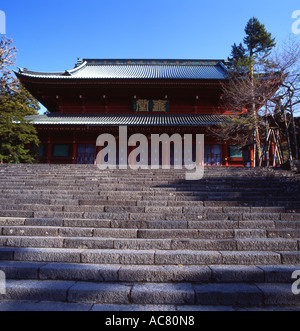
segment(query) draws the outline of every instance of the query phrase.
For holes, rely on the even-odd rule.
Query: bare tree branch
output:
[[[15,65],[16,59],[16,54],[17,52],[16,47],[12,46],[12,40],[3,36],[2,36],[0,40],[0,87],[1,91],[14,89],[17,83],[16,79],[12,76],[12,74],[11,67]]]

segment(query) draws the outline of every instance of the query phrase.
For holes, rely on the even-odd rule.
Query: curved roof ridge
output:
[[[183,65],[215,65],[219,63],[223,63],[227,62],[223,59],[81,59],[80,63],[83,61],[88,63],[88,65],[176,65],[174,66]]]
[[[78,72],[86,67],[88,63],[87,61],[83,61],[83,63],[81,65],[77,66],[73,69],[71,70],[66,70],[71,74]]]
[[[64,76],[67,74],[69,74],[70,75],[75,73],[78,72],[83,69],[87,66],[87,62],[83,62],[80,66],[75,67],[74,69],[62,71],[54,72],[41,72],[28,70],[27,68],[22,68],[18,67],[19,72],[15,71],[13,72],[24,75],[37,76]]]

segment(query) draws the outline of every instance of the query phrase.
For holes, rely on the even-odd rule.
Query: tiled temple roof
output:
[[[73,70],[67,70],[63,72],[51,73],[43,73],[31,71],[27,69],[19,69],[16,75],[20,77],[29,77],[43,79],[63,79],[67,80],[78,79],[171,79],[208,80],[222,80],[226,78],[227,70],[223,60],[103,60],[81,59],[77,64]]]

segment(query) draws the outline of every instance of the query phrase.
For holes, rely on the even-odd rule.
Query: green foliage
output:
[[[241,42],[238,46],[235,43],[232,47],[231,59],[230,57],[229,60],[229,64],[230,68],[234,73],[245,74],[251,71],[251,63],[250,58],[247,54],[246,50],[242,44]]]
[[[247,144],[252,141],[253,135],[253,131],[255,127],[255,118],[247,113],[237,116],[227,116],[226,122],[222,123],[219,127],[215,128],[211,128],[210,131],[220,142],[224,142],[238,146],[243,146]],[[263,134],[263,129],[260,133]]]
[[[222,98],[227,111],[232,114],[236,114],[235,117],[228,118],[228,121],[214,131],[219,140],[242,146],[250,144],[254,146],[260,146],[265,130],[264,123],[259,116],[258,112],[266,103],[274,92],[274,80],[267,77],[265,69],[268,65],[268,59],[270,52],[275,46],[275,40],[270,33],[267,32],[265,26],[259,22],[257,18],[253,17],[248,22],[245,28],[245,37],[242,43],[233,45],[232,48],[231,56],[228,60],[229,64],[228,80],[223,85],[223,93]],[[257,148],[258,160],[260,157],[260,148]]]
[[[37,132],[33,125],[24,119],[25,116],[32,115],[36,115],[39,108],[38,103],[23,87],[19,86],[11,90],[6,89],[1,91],[0,96],[0,161],[6,163],[33,163],[37,161],[37,156],[33,151],[33,146],[39,146],[39,140],[37,136]]]
[[[34,152],[35,148],[39,143],[37,132],[32,124],[25,120],[25,116],[33,115],[37,115],[40,108],[36,99],[31,96],[29,92],[24,89],[12,74],[11,67],[15,65],[16,55],[17,52],[16,47],[12,46],[13,41],[5,36],[0,37],[0,162],[9,163],[32,163],[36,161],[37,157]]]
[[[246,45],[250,56],[266,57],[270,52],[272,48],[276,46],[275,40],[270,33],[267,32],[264,25],[259,22],[254,16],[252,19],[250,19],[245,29],[246,37],[244,38],[244,42]]]
[[[229,66],[232,71],[242,73],[240,74],[250,73],[253,69],[255,65],[263,65],[267,63],[267,58],[270,54],[270,52],[276,45],[275,40],[270,33],[267,32],[265,26],[259,22],[258,18],[253,17],[249,21],[246,26],[245,31],[246,36],[243,41],[244,45],[241,42],[238,46],[235,44],[233,45],[232,50],[231,56],[229,59]]]

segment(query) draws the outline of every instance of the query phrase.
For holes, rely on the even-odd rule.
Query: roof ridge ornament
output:
[[[77,67],[81,66],[84,62],[85,61],[81,58],[77,58],[77,62],[76,67]]]
[[[65,76],[71,76],[71,74],[69,70],[65,70],[64,74],[62,75]]]
[[[28,68],[23,68],[17,67],[19,71],[19,73],[28,72]]]

